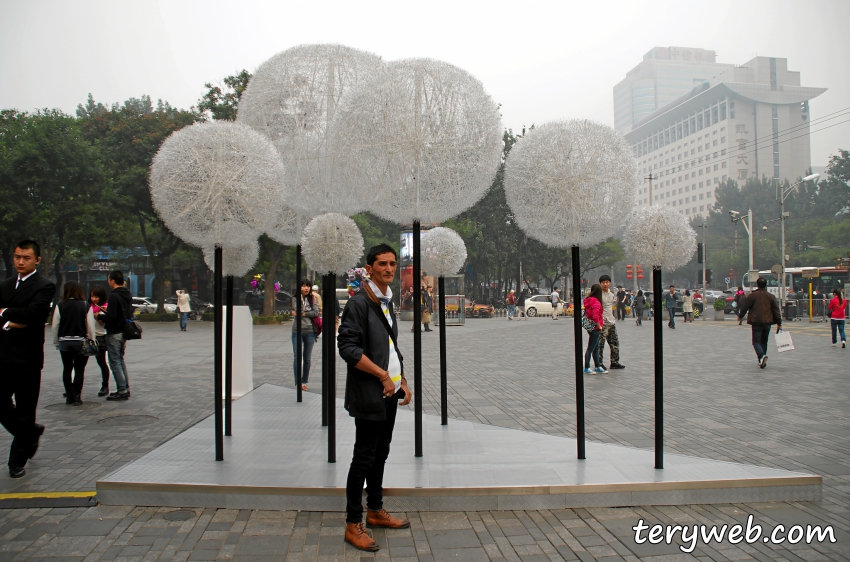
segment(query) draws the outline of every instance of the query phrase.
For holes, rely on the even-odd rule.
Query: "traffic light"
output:
[[[807,251],[808,249],[808,245],[806,240],[803,240],[802,245],[802,249],[803,251]]]
[[[710,269],[706,269],[705,272],[705,282],[706,284],[710,284],[712,279],[712,273]]]
[[[794,244],[795,251],[800,251],[801,246],[799,240],[795,240],[795,246]]]
[[[698,242],[697,247],[697,255],[698,263],[703,263],[704,259],[703,258],[703,244]]]
[[[631,264],[627,264],[626,267],[626,278],[630,280],[633,279],[633,267]]]

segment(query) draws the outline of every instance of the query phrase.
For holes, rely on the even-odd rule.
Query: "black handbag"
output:
[[[143,330],[139,323],[131,318],[127,318],[125,309],[124,314],[125,322],[122,328],[122,335],[125,340],[132,340],[141,339]]]
[[[87,338],[81,342],[81,346],[78,352],[79,355],[90,357],[95,356],[99,353],[99,347],[96,341]]]

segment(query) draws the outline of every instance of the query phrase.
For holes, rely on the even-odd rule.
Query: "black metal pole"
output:
[[[413,221],[413,322],[414,372],[414,396],[415,418],[415,457],[423,457],[422,436],[422,385],[421,352],[421,333],[420,329],[421,317],[421,311],[420,307],[421,297],[420,274],[420,221]]]
[[[322,426],[329,426],[330,395],[331,391],[330,386],[330,376],[328,368],[329,364],[329,342],[327,338],[321,338],[321,361],[322,383]],[[328,274],[322,275],[322,287],[321,291],[324,298],[327,294]],[[326,334],[324,324],[328,318],[325,313],[327,309],[327,304],[323,303],[322,315],[323,323],[323,328],[322,335]]]
[[[214,411],[215,451],[216,461],[223,461],[222,403],[222,251],[221,247],[216,246],[214,257],[214,356]]]
[[[663,469],[663,341],[662,318],[662,273],[660,268],[653,267],[653,305],[655,318],[654,329],[655,388],[655,469]]]
[[[573,288],[572,286],[574,311],[573,315],[574,331],[575,365],[577,426],[576,425],[577,459],[586,459],[585,442],[585,424],[583,364],[583,329],[581,323],[582,310],[581,297],[580,258],[580,248],[574,245],[571,249],[572,268]]]
[[[296,399],[298,403],[302,402],[302,332],[301,328],[302,300],[300,287],[302,272],[301,244],[298,244],[296,248],[296,288],[294,296],[296,303],[295,315],[296,329],[295,364],[296,362]]]
[[[325,276],[323,282],[324,286],[323,311],[323,336],[327,350],[326,356],[328,387],[327,399],[328,413],[328,463],[336,463],[336,447],[335,438],[336,434],[335,413],[336,380],[335,371],[335,357],[336,353],[334,337],[335,327],[334,316],[335,280],[336,276],[332,273]]]
[[[447,370],[446,347],[445,305],[445,289],[444,276],[438,277],[438,313],[440,322],[439,331],[441,390],[441,425],[447,425]]]
[[[226,285],[226,303],[225,346],[225,353],[226,361],[224,366],[225,372],[224,433],[225,436],[232,436],[232,393],[233,371],[233,299],[234,289],[232,276],[227,276]]]

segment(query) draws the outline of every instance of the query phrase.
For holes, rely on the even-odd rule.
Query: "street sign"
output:
[[[819,268],[803,268],[801,274],[803,278],[819,278]]]
[[[728,277],[727,276],[724,280],[725,283],[728,284],[730,283],[730,278]]]
[[[771,273],[774,278],[778,280],[781,277],[782,273],[782,269],[781,265],[776,265],[771,268]]]

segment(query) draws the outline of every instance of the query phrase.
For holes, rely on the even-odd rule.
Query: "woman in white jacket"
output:
[[[64,286],[64,295],[62,300],[55,306],[52,324],[53,343],[60,352],[63,364],[63,383],[65,388],[67,404],[82,405],[81,397],[84,380],[84,371],[89,357],[80,354],[81,348],[86,339],[96,340],[94,316],[84,297],[81,285],[75,282],[67,282]]]
[[[187,321],[188,315],[191,310],[189,302],[190,300],[189,294],[184,290],[176,290],[177,300],[177,305],[180,321],[180,329],[185,332],[187,328]]]

